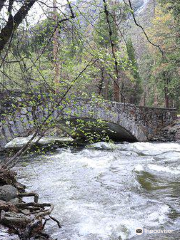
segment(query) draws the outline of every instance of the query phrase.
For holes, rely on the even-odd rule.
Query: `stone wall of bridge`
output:
[[[97,120],[99,119],[104,120],[112,131],[111,137],[117,140],[128,141],[146,141],[150,140],[159,133],[162,128],[169,125],[178,117],[175,109],[155,108],[144,107],[114,102],[99,102],[82,99],[76,99],[64,105],[64,109],[56,108],[53,113],[53,118],[56,122],[63,118],[72,120],[77,119]],[[52,110],[52,104],[42,105],[36,108],[28,107],[27,108],[21,107],[14,109],[9,102],[6,104],[0,105],[0,149],[9,141],[18,136],[26,136],[31,133],[35,127],[34,119],[36,118],[40,122],[44,120]],[[8,109],[9,113],[6,113]]]
[[[170,125],[173,121],[177,119],[177,113],[176,109],[168,109],[164,108],[150,107],[136,106],[132,104],[125,104],[113,102],[114,103],[111,103],[113,109],[121,114],[121,113],[126,112],[126,114],[138,124],[145,128],[147,132],[149,140],[151,137],[151,135],[155,135],[159,130],[166,126]]]
[[[94,103],[90,103],[84,100],[85,101],[79,101],[77,105],[79,105],[81,110],[83,108],[83,112],[84,117],[90,115],[87,113],[91,112],[91,116],[88,117],[91,118],[99,119],[97,118],[103,119],[106,121],[116,123],[122,126],[131,133],[139,139],[144,141],[142,136],[138,137],[138,134],[134,132],[136,128],[140,128],[139,133],[142,132],[146,135],[148,141],[155,135],[163,128],[169,125],[177,119],[177,113],[176,109],[157,108],[151,107],[136,106],[132,104],[126,104],[114,102]],[[72,109],[76,110],[78,109],[72,106]],[[82,115],[82,112],[79,112],[79,115]]]

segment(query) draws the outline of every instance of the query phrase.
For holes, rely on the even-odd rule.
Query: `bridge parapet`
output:
[[[142,125],[146,127],[152,128],[152,131],[166,126],[170,124],[175,120],[177,119],[177,110],[174,108],[166,108],[150,107],[138,106],[131,104],[126,104],[113,102],[112,104],[115,111],[116,111],[120,112],[118,113],[125,112],[131,116],[135,121]]]

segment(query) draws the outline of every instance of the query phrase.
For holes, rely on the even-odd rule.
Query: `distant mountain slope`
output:
[[[145,38],[144,34],[142,32],[141,28],[135,25],[134,20],[133,22],[132,16],[127,22],[127,32],[126,37],[131,37],[135,48],[137,57],[139,62],[146,50],[148,42]],[[148,29],[151,25],[152,20],[154,17],[155,12],[156,0],[144,0],[144,3],[139,9],[136,13],[136,19],[139,24],[147,31],[147,27]]]

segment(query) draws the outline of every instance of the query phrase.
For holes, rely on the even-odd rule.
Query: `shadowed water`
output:
[[[27,165],[21,164],[19,171],[20,181],[27,185],[29,191],[36,191],[40,196],[40,201],[49,202],[53,203],[55,208],[52,215],[56,217],[61,223],[64,226],[59,230],[54,222],[47,226],[50,234],[59,240],[92,240],[151,239],[180,239],[180,232],[179,234],[180,223],[180,144],[176,143],[132,143],[118,144],[96,143],[92,148],[88,148],[77,151],[68,149],[59,149],[52,154],[48,154],[35,157],[31,159],[26,158]],[[161,233],[153,234],[147,234],[146,230],[172,230],[172,233],[165,234]],[[136,228],[143,228],[144,233],[138,237],[136,234]]]

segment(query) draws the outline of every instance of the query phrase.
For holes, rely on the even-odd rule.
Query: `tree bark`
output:
[[[20,25],[27,15],[29,11],[34,4],[37,0],[25,0],[25,1],[23,5],[14,16],[9,17],[7,22],[3,29],[1,30],[0,35],[0,53],[1,53],[5,46],[7,44],[11,37],[13,33],[18,27]],[[1,4],[5,5],[3,4],[5,3],[1,3],[0,7],[3,5]],[[4,0],[2,1],[6,2]]]
[[[166,85],[164,90],[165,92],[165,107],[168,108],[169,108],[169,100],[168,91],[168,87]]]
[[[102,95],[103,86],[104,82],[104,70],[105,69],[101,68],[101,77],[100,82],[98,88],[99,89],[98,94],[101,95]]]
[[[106,1],[107,0],[103,0],[104,7],[104,11],[106,18],[106,19],[108,26],[110,41],[110,42],[112,53],[114,60],[115,77],[115,78],[113,82],[113,87],[114,101],[119,102],[120,100],[120,92],[119,81],[119,77],[118,62],[116,56],[116,45],[113,40],[112,35],[113,35],[110,19],[110,14],[107,7],[108,5]]]
[[[53,50],[54,66],[54,75],[55,92],[58,93],[59,91],[59,84],[60,68],[58,56],[58,37],[59,31],[58,27],[57,27],[54,33],[53,38]],[[53,16],[55,24],[59,23],[58,22],[57,9],[57,1],[55,0],[53,0]]]

